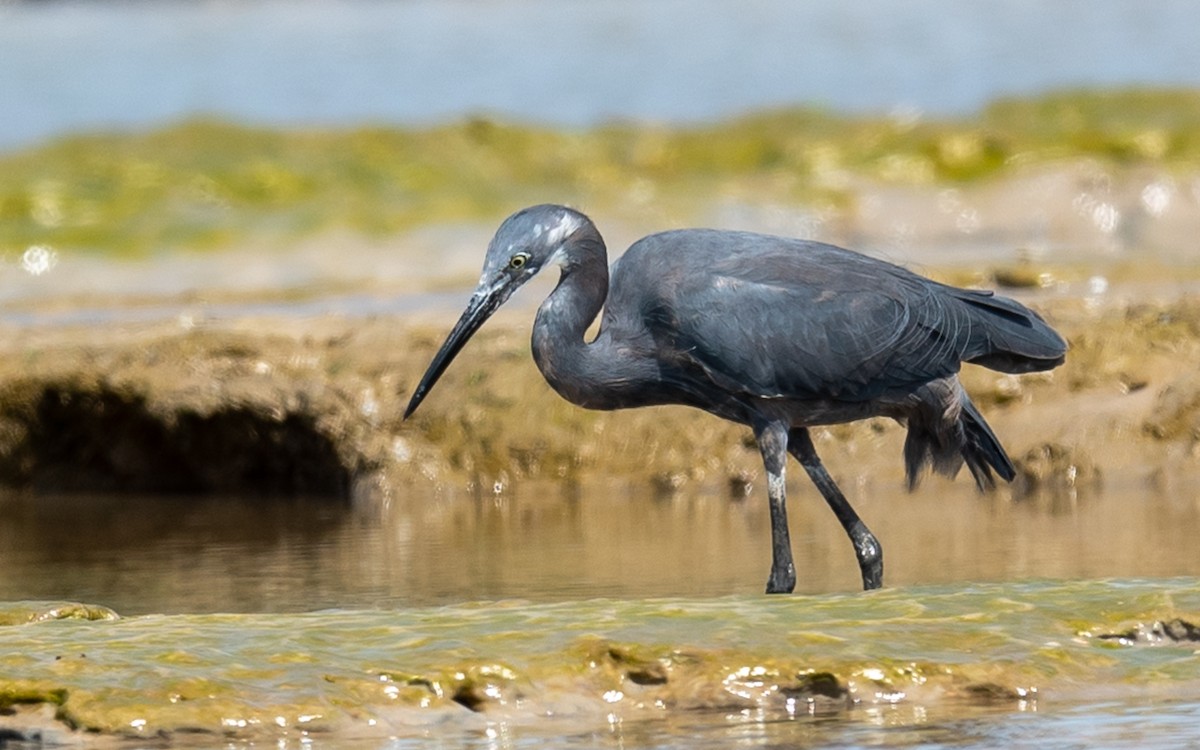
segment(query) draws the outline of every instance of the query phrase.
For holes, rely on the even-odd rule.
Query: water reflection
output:
[[[497,495],[412,493],[383,509],[254,499],[0,494],[0,600],[63,599],[97,602],[124,612],[301,611],[328,608],[396,607],[510,598],[540,601],[599,597],[712,596],[760,591],[769,567],[769,519],[757,496],[733,500],[725,486],[673,492],[618,481],[578,486],[520,483]],[[887,585],[1029,578],[1153,577],[1194,574],[1194,540],[1200,525],[1194,482],[1183,478],[1159,488],[1109,481],[1103,489],[1039,492],[1015,501],[1005,492],[981,496],[963,483],[932,482],[911,497],[886,480],[859,482],[857,506],[884,543]],[[800,592],[854,591],[859,584],[853,556],[840,528],[809,488],[796,484],[792,491],[792,525]]]
[[[20,263],[22,269],[32,276],[41,276],[54,268],[58,261],[58,254],[51,248],[44,245],[31,245],[22,255]]]

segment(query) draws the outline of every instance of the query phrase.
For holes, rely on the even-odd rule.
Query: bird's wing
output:
[[[705,271],[679,274],[656,310],[647,319],[648,328],[678,357],[702,368],[723,387],[758,396],[855,401],[870,399],[889,389],[914,385],[957,372],[970,335],[971,318],[939,292],[939,287],[896,266],[830,246],[805,244],[802,249],[789,245],[715,259]]]

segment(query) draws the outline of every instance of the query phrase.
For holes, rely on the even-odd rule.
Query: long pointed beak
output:
[[[506,285],[497,285],[487,289],[480,289],[472,297],[463,313],[432,361],[414,392],[404,413],[405,420],[414,412],[457,354],[471,337],[508,297],[512,289]]]

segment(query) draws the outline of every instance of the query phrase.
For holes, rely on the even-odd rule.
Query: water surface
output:
[[[757,0],[752,2],[607,0],[603,2],[428,0],[397,2],[267,2],[89,3],[0,3],[0,149],[82,129],[147,127],[198,113],[276,125],[355,124],[368,121],[416,125],[484,112],[578,127],[617,117],[678,122],[716,119],[763,107],[812,104],[844,110],[883,112],[898,106],[903,116],[971,112],[995,97],[1079,86],[1200,86],[1200,46],[1195,45],[1196,8],[1185,0],[1159,0],[1148,13],[1145,4],[1131,0],[1071,0],[1054,3],[930,0],[908,3]]]
[[[800,592],[790,597],[761,596],[769,563],[766,503],[718,485],[651,486],[625,481],[579,483],[523,482],[471,491],[423,486],[383,503],[275,502],[257,498],[0,494],[0,626],[0,693],[49,702],[0,711],[0,726],[27,721],[49,741],[74,741],[66,722],[109,734],[165,737],[177,745],[208,746],[216,734],[235,744],[269,741],[281,747],[620,747],[837,746],[932,747],[1059,746],[1098,747],[1182,746],[1200,740],[1200,643],[1134,644],[1098,638],[1173,617],[1200,623],[1194,543],[1200,524],[1195,488],[1182,476],[1168,483],[1108,476],[1104,484],[1015,499],[1006,492],[980,495],[964,482],[929,481],[913,496],[902,492],[898,475],[851,481],[858,508],[883,541],[888,589],[862,594],[849,544],[827,509],[807,486],[793,485],[790,506]],[[44,619],[78,611],[49,603],[66,600],[112,607],[125,618],[108,621]]]
[[[615,481],[572,485],[529,481],[472,492],[415,488],[384,506],[343,506],[321,501],[269,502],[252,498],[0,494],[0,600],[63,599],[103,603],[123,613],[298,612],[333,607],[391,609],[481,600],[570,601],[596,598],[747,595],[761,592],[770,563],[768,514],[756,487],[745,497],[723,486],[688,485],[679,490]],[[1184,477],[1164,489],[1145,481],[1109,478],[1107,486],[1013,500],[1005,493],[979,495],[969,483],[931,479],[913,496],[902,491],[898,466],[896,477],[842,479],[855,494],[855,506],[880,539],[885,551],[885,582],[895,586],[1035,579],[1166,577],[1197,574],[1195,540],[1200,532],[1200,505]],[[798,479],[792,483],[789,506],[800,592],[854,592],[861,585],[851,549],[839,525],[814,491]]]
[[[547,742],[563,747],[726,747],[732,742],[755,745],[1011,746],[1015,743],[1126,747],[1171,745],[1199,739],[1200,689],[1196,644],[1133,645],[1097,637],[1149,619],[1200,610],[1200,589],[1192,579],[1071,582],[899,588],[862,595],[594,600],[553,604],[499,603],[387,610],[338,610],[299,615],[172,615],[96,621],[54,620],[0,626],[0,673],[21,676],[2,685],[8,691],[51,695],[61,722],[136,737],[172,737],[182,746],[218,733],[235,742],[274,740],[280,745],[411,747],[428,740],[488,747],[526,747]],[[0,606],[0,618],[46,611],[46,604]],[[50,740],[68,736],[51,723]]]

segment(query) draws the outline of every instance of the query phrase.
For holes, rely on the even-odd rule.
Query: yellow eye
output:
[[[519,253],[512,256],[509,263],[509,268],[513,270],[518,270],[524,267],[529,259],[529,255],[525,253]]]

